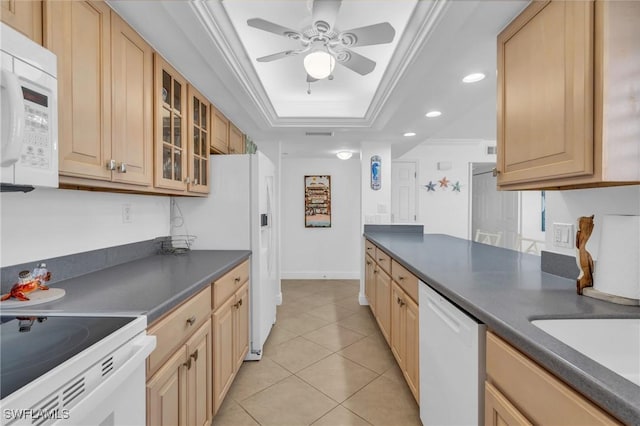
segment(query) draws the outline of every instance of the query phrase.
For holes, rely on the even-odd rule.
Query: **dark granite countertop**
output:
[[[547,334],[530,323],[532,319],[555,318],[640,318],[640,307],[622,306],[577,295],[574,281],[540,271],[540,257],[443,235],[423,234],[365,230],[364,235],[423,281],[517,348],[622,421],[628,424],[640,424],[640,387],[616,374]]]
[[[63,288],[67,294],[61,299],[51,302],[18,309],[4,309],[3,314],[22,314],[59,315],[63,314],[124,315],[146,315],[148,325],[167,312],[204,288],[250,256],[251,252],[246,250],[200,250],[177,255],[154,255],[113,266],[76,277],[53,283],[52,287]]]

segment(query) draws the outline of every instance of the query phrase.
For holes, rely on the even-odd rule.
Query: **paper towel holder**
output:
[[[604,215],[602,221],[598,260],[594,269],[593,287],[583,288],[583,295],[614,303],[625,305],[640,306],[640,238],[633,238],[628,236],[640,235],[640,215]]]

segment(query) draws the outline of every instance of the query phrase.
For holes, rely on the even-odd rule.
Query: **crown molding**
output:
[[[284,117],[278,115],[254,68],[252,61],[246,55],[245,49],[231,21],[222,1],[195,0],[191,5],[193,11],[204,27],[211,40],[222,53],[225,61],[262,115],[265,122],[272,128],[332,127],[355,128],[372,128],[384,108],[386,102],[406,70],[414,61],[415,57],[423,48],[447,7],[450,0],[430,1],[417,1],[416,5],[407,25],[386,69],[364,117]]]

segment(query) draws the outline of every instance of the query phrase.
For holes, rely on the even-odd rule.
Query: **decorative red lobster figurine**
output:
[[[37,278],[33,278],[31,272],[25,270],[19,273],[19,282],[13,285],[10,292],[0,297],[0,301],[4,301],[12,297],[22,301],[26,301],[31,300],[25,295],[36,290],[47,290],[50,288],[42,284],[43,281],[49,281],[52,273],[48,272],[43,276]]]

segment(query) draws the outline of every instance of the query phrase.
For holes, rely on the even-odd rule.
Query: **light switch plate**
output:
[[[574,233],[574,224],[557,223],[553,223],[553,246],[557,247],[570,248],[574,247],[575,234]]]

